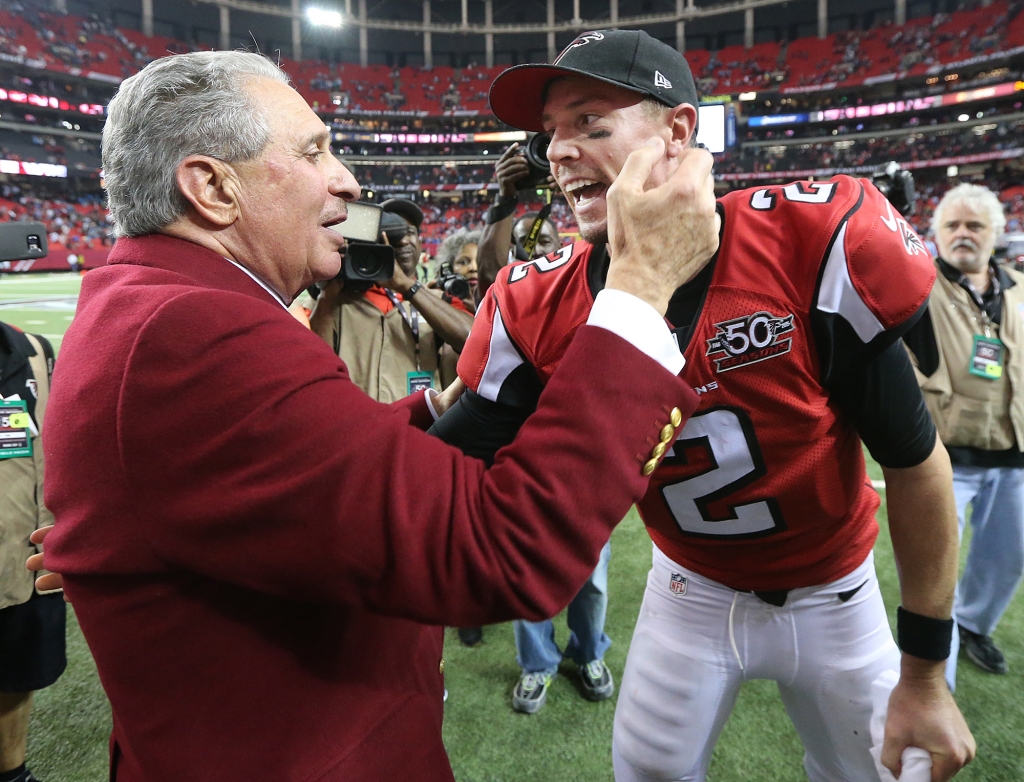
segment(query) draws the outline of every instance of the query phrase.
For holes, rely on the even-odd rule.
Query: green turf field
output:
[[[553,683],[545,709],[530,717],[511,710],[511,690],[518,676],[510,624],[486,628],[484,645],[474,649],[461,647],[453,630],[447,633],[446,678],[449,691],[444,737],[459,782],[611,782],[610,741],[614,701],[592,704],[579,697],[571,669]],[[99,782],[105,779],[109,710],[86,646],[69,609],[69,667],[59,683],[39,694],[29,742],[29,764],[43,782]],[[978,742],[978,758],[958,779],[991,782],[1024,781],[1024,600],[1019,593],[994,637],[1009,659],[1011,674],[1001,677],[983,674],[965,660],[961,660],[957,698]],[[783,782],[804,780],[799,743],[771,683],[754,682],[745,686],[717,747],[708,777],[713,782]],[[618,681],[639,605],[650,559],[650,541],[633,512],[613,535],[607,632],[615,641],[606,658]],[[68,273],[45,276],[0,276],[0,319],[48,337],[59,351],[61,337],[71,319],[80,279]],[[876,549],[876,565],[892,619],[899,597],[891,547],[884,528]],[[563,617],[555,622],[560,642],[567,637]],[[872,478],[882,477],[874,464]]]

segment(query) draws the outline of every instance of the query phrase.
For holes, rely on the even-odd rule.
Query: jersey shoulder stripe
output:
[[[458,362],[458,374],[468,388],[493,401],[497,400],[504,384],[523,362],[532,366],[544,384],[554,371],[578,328],[586,322],[593,304],[593,298],[588,279],[588,268],[593,246],[585,242],[576,242],[544,258],[512,265],[502,271],[480,305],[470,334]]]
[[[498,280],[492,288],[497,308],[501,311],[505,326],[511,339],[523,353],[527,361],[533,365],[544,383],[550,378],[579,327],[585,324],[594,302],[588,279],[588,265],[594,247],[587,242],[579,241],[543,258],[513,265]]]
[[[736,262],[739,257],[773,258],[772,273],[790,287],[794,303],[844,318],[865,342],[908,321],[924,305],[934,280],[934,264],[922,241],[869,180],[840,175],[825,182],[800,182],[730,193],[721,199],[725,210],[731,271],[742,273],[744,264]],[[757,284],[752,276],[733,280],[741,286]]]

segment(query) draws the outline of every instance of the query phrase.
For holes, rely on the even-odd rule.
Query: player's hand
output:
[[[456,378],[456,380],[443,391],[433,396],[431,402],[436,413],[441,416],[459,399],[466,389],[466,387],[460,378]]]
[[[900,680],[890,695],[881,761],[898,779],[902,770],[902,753],[908,746],[919,747],[929,752],[932,759],[932,782],[946,782],[975,757],[976,747],[975,741],[942,676],[941,662],[934,670],[938,675],[915,676],[907,669],[914,665],[904,658]]]
[[[715,210],[714,183],[711,174],[713,156],[704,149],[688,148],[680,155],[678,168],[662,185],[648,188],[648,181],[655,166],[665,153],[665,142],[656,136],[629,155],[617,177],[607,192],[607,223],[611,258],[606,287],[623,290],[645,300],[663,314],[674,291],[697,273],[717,251],[720,221]]]
[[[36,587],[41,591],[49,591],[63,588],[62,575],[55,573],[47,573],[35,580]],[[29,557],[26,563],[27,570],[38,572],[45,569],[43,561],[44,557],[42,553],[36,553]],[[36,529],[30,536],[30,541],[37,545],[42,545],[46,537],[53,528],[53,524]]]
[[[503,197],[511,197],[516,195],[518,183],[529,175],[529,165],[523,155],[519,154],[520,146],[516,141],[503,153],[495,166],[496,177],[499,185],[499,194]]]

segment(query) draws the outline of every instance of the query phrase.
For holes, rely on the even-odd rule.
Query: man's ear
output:
[[[679,156],[684,150],[692,145],[692,138],[696,132],[698,112],[696,108],[689,104],[681,104],[669,110],[667,118],[670,126],[671,138],[666,150],[669,157]]]
[[[239,212],[237,181],[237,175],[230,165],[211,157],[200,155],[191,155],[180,161],[176,171],[176,180],[178,188],[200,217],[215,226],[223,228],[232,224],[237,220]]]

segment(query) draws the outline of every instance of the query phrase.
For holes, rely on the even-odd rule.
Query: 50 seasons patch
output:
[[[721,373],[789,353],[792,347],[792,337],[784,336],[794,331],[794,314],[778,317],[764,310],[749,315],[714,324],[717,333],[707,341],[706,357],[714,357],[716,372]]]

